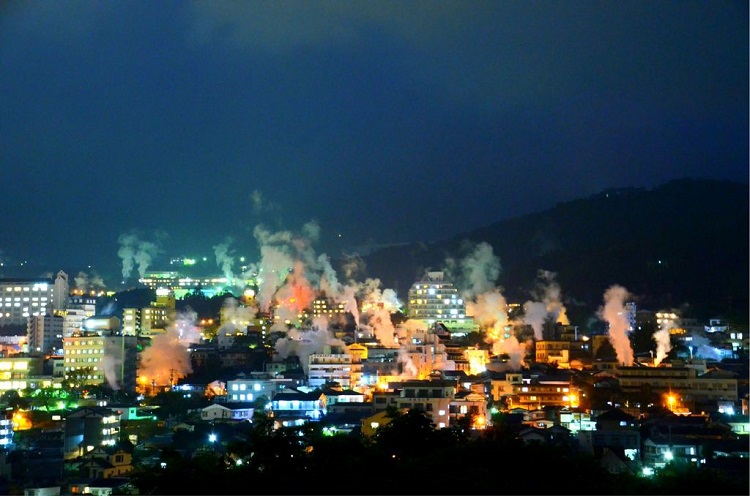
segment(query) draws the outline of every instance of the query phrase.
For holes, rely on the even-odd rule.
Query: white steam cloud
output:
[[[627,317],[627,313],[624,304],[629,295],[628,291],[624,287],[617,285],[612,285],[604,294],[604,306],[600,308],[599,316],[608,323],[609,340],[615,350],[618,362],[625,366],[633,366],[634,354],[628,334],[629,324]]]
[[[123,279],[128,279],[136,266],[140,279],[143,279],[154,257],[161,253],[161,248],[158,241],[148,241],[140,239],[138,235],[134,233],[127,233],[119,236],[118,240],[120,245],[118,255],[122,261],[122,273]]]
[[[654,366],[658,366],[667,356],[667,355],[672,348],[670,337],[670,331],[674,326],[674,322],[670,319],[666,319],[661,325],[660,329],[655,332],[652,336],[653,339],[656,343],[656,354],[654,360]]]

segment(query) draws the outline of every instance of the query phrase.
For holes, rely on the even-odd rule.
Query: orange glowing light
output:
[[[477,429],[484,429],[486,425],[486,419],[484,416],[480,415],[474,418],[474,428]]]
[[[13,429],[16,431],[32,429],[32,422],[24,413],[20,412],[16,412],[13,416]]]

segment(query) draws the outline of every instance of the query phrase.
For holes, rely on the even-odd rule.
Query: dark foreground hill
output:
[[[748,245],[749,209],[748,184],[706,180],[687,179],[674,181],[652,189],[629,188],[605,191],[590,197],[560,204],[546,211],[506,220],[439,242],[402,245],[379,250],[363,258],[367,276],[380,278],[383,287],[393,288],[404,300],[411,284],[427,270],[443,270],[447,257],[460,258],[468,243],[488,242],[500,260],[501,270],[497,284],[510,301],[526,302],[535,286],[538,269],[554,272],[569,312],[584,318],[601,306],[606,289],[615,284],[625,287],[641,309],[656,310],[672,308],[680,310],[683,316],[700,318],[723,317],[745,325],[748,320]]]

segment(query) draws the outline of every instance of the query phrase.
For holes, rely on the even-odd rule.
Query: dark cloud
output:
[[[508,217],[535,211],[610,187],[653,186],[680,177],[708,177],[748,181],[748,8],[746,2],[362,1],[212,1],[190,2],[5,2],[0,10],[0,168],[5,174],[0,206],[0,231],[9,233],[0,243],[4,260],[39,259],[53,266],[72,262],[118,265],[118,235],[133,227],[170,233],[164,256],[200,252],[212,258],[212,248],[231,235],[238,253],[254,245],[252,231],[260,221],[277,229],[295,228],[313,220],[320,226],[321,249],[332,252],[357,246],[443,238]],[[81,239],[94,240],[93,246],[80,246]]]

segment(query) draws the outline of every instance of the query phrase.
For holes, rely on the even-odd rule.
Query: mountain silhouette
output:
[[[544,211],[508,219],[437,242],[404,244],[380,249],[360,258],[363,276],[381,279],[382,288],[393,288],[405,303],[408,288],[427,271],[443,270],[448,258],[459,259],[469,246],[484,242],[489,244],[500,261],[501,268],[496,284],[508,300],[522,303],[530,299],[540,270],[553,272],[571,320],[590,318],[603,303],[603,294],[612,284],[625,287],[639,308],[654,311],[676,308],[682,316],[703,319],[718,317],[730,319],[737,324],[748,324],[749,184],[713,180],[681,179],[651,189],[635,188],[609,189],[589,197],[563,203]],[[339,267],[352,260],[339,260]]]

